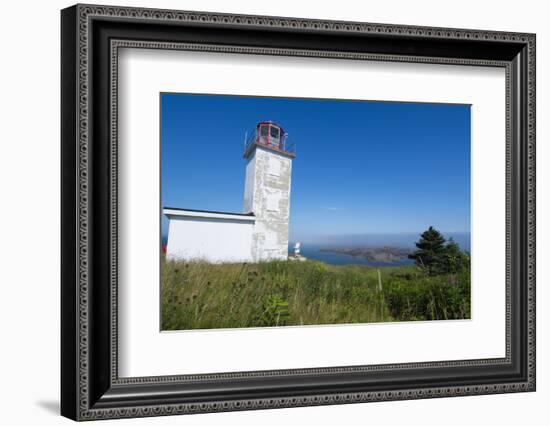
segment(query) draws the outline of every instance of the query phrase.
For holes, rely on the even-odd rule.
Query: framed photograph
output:
[[[61,412],[73,420],[84,420],[535,391],[535,34],[531,34],[87,5],[77,5],[61,11],[62,87],[62,371]]]

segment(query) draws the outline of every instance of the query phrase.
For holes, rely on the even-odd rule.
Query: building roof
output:
[[[188,209],[168,207],[164,207],[162,213],[169,217],[172,216],[197,217],[215,219],[237,220],[254,222],[256,219],[254,213],[240,213],[230,212],[214,211],[206,210]]]

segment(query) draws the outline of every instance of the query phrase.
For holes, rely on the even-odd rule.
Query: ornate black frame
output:
[[[175,414],[483,394],[535,390],[535,35],[527,34],[254,16],[83,5],[76,5],[61,12],[62,41],[62,152],[62,268],[61,414],[75,420],[165,415]],[[119,378],[117,371],[117,224],[116,220],[117,180],[116,122],[117,114],[117,52],[120,47],[182,49],[275,55],[293,55],[365,60],[378,60],[494,66],[506,68],[507,138],[507,221],[506,234],[507,336],[506,358],[389,365],[330,367],[318,369],[264,371],[186,376]]]

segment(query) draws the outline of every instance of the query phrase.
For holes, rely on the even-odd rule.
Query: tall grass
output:
[[[419,277],[414,266],[380,268],[382,286],[380,290],[377,269],[358,265],[335,266],[309,260],[304,262],[275,261],[252,264],[211,264],[203,262],[162,261],[162,329],[167,330],[329,324],[381,322],[417,319],[444,319],[469,317],[469,282],[463,285],[449,284],[444,281],[436,282],[433,277]]]
[[[431,320],[470,319],[470,273],[469,268],[459,273],[434,276],[428,276],[420,272],[412,273],[397,273],[391,274],[384,288],[385,298],[393,318],[398,321]]]

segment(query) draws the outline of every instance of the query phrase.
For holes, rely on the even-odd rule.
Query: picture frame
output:
[[[61,11],[61,99],[62,103],[61,138],[62,247],[61,284],[61,414],[74,420],[86,420],[258,409],[535,391],[535,52],[536,38],[533,34],[259,16],[88,5],[79,4]],[[117,262],[118,258],[117,173],[117,89],[121,77],[117,73],[118,48],[187,49],[231,53],[416,63],[500,67],[506,71],[506,166],[506,230],[506,318],[506,357],[499,358],[369,365],[328,365],[322,368],[289,369],[143,377],[119,377]]]

